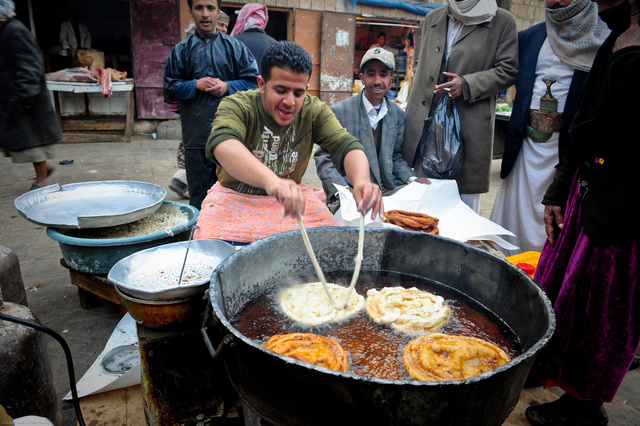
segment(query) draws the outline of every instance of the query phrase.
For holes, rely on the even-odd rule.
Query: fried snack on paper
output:
[[[280,354],[288,356],[301,361],[338,371],[346,372],[348,368],[348,358],[346,353],[340,344],[335,340],[331,338],[310,333],[293,333],[282,335],[273,335],[264,345],[264,347]]]
[[[381,290],[371,289],[367,291],[366,310],[373,321],[381,324],[388,325],[401,332],[411,334],[431,332],[440,328],[448,322],[451,316],[451,308],[444,303],[443,297],[415,288],[398,287],[386,287]]]
[[[437,235],[439,234],[439,229],[438,227],[439,219],[422,213],[411,212],[400,210],[391,210],[384,213],[385,218],[382,222],[387,223],[391,223],[404,229],[412,231],[425,232]]]
[[[404,350],[403,359],[407,371],[414,379],[422,381],[439,381],[462,380],[484,373],[504,364],[511,360],[505,351],[495,345],[484,340],[472,337],[447,335],[440,333],[434,333],[418,338],[410,342]]]
[[[336,309],[327,296],[325,288],[321,282],[314,282],[305,284],[293,285],[287,288],[280,293],[278,298],[280,307],[286,315],[293,320],[307,326],[315,326],[332,322],[338,322],[349,318],[363,310],[365,304],[364,297],[353,291],[350,296],[347,304],[344,309]],[[332,283],[327,283],[331,295],[337,304],[342,303],[347,296],[348,288]]]

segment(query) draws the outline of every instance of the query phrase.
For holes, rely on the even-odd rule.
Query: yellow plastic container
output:
[[[506,257],[506,260],[524,270],[532,279],[537,267],[539,259],[541,253],[534,251],[528,251],[512,256]]]

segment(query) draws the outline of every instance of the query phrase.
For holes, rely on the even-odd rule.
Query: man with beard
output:
[[[354,186],[353,193],[361,214],[371,211],[372,217],[383,214],[382,197],[379,187],[369,181],[369,165],[361,143],[343,128],[326,104],[306,92],[313,67],[310,55],[297,43],[283,41],[275,44],[266,51],[262,63],[262,73],[258,78],[259,89],[235,94],[222,101],[206,147],[207,158],[218,164],[218,181],[207,195],[200,214],[195,239],[214,238],[242,244],[249,243],[273,234],[299,229],[297,218],[304,216],[305,227],[337,225],[337,221],[318,197],[301,183],[315,142],[330,153],[339,170],[344,170]]]
[[[507,255],[528,251],[541,251],[546,239],[544,229],[542,196],[555,176],[555,167],[567,148],[569,141],[569,130],[581,90],[598,48],[610,32],[605,23],[598,16],[597,5],[590,0],[546,0],[545,21],[519,33],[518,39],[519,57],[519,70],[513,109],[509,122],[502,161],[501,181],[491,215],[491,220],[514,233],[515,237],[504,236],[508,241],[519,247],[520,251],[507,251]],[[552,98],[547,100],[549,90]]]
[[[207,192],[216,181],[215,166],[206,158],[204,150],[219,103],[225,97],[239,91],[255,88],[258,73],[256,61],[250,51],[240,42],[216,30],[216,25],[220,10],[220,0],[188,0],[189,9],[197,30],[174,47],[167,61],[164,74],[164,101],[171,104],[180,104],[180,110],[190,204],[199,209]]]
[[[405,116],[403,110],[387,98],[387,93],[394,80],[392,73],[396,63],[392,53],[379,47],[368,50],[362,58],[360,78],[365,88],[358,95],[350,97],[333,105],[331,109],[344,127],[362,142],[370,165],[370,180],[379,185],[383,195],[390,195],[403,186],[417,179],[417,176],[402,157],[402,146],[404,139]],[[328,153],[319,147],[314,156],[318,176],[320,177],[330,210],[335,213],[340,205],[335,184],[347,187],[353,187],[345,174],[338,172]],[[426,178],[419,178],[420,183],[430,183]]]
[[[534,279],[545,291],[552,302],[556,320],[556,329],[547,346],[537,355],[531,374],[545,386],[557,386],[566,392],[558,400],[530,407],[525,412],[528,421],[535,425],[606,425],[609,419],[602,403],[612,401],[632,362],[640,343],[640,223],[637,219],[640,196],[637,183],[636,165],[640,152],[636,128],[638,117],[637,100],[640,96],[640,12],[636,0],[597,0],[599,15],[612,31],[598,51],[584,86],[570,132],[570,144],[543,199],[545,228],[548,238],[541,255]]]

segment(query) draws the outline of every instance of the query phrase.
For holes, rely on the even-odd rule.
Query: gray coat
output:
[[[380,155],[377,153],[372,129],[362,100],[363,92],[358,95],[348,98],[335,104],[331,108],[340,122],[348,131],[352,135],[359,139],[363,144],[370,166],[371,181],[383,185],[388,189],[393,189],[400,185],[406,184],[408,179],[415,174],[401,156],[401,150],[404,138],[405,117],[404,112],[399,106],[385,98],[388,110],[381,122],[382,128]],[[334,183],[344,186],[352,186],[346,177],[339,172],[332,162],[329,154],[319,147],[314,156],[318,175],[322,181],[323,188],[328,200],[336,191]]]
[[[466,26],[462,30],[450,53],[448,70],[461,76],[465,82],[462,95],[456,99],[467,156],[465,165],[455,178],[461,194],[486,193],[489,189],[495,116],[495,107],[497,95],[515,83],[518,71],[518,52],[516,23],[513,15],[499,7],[494,18],[488,23]],[[434,86],[442,82],[441,66],[447,37],[448,7],[444,7],[428,13],[423,22],[421,44],[416,71],[406,109],[407,120],[405,134],[405,143],[402,151],[404,159],[412,166],[422,132],[424,119],[432,114],[432,108],[440,98],[438,94],[434,102]]]
[[[21,150],[52,143],[62,139],[62,131],[46,87],[44,61],[36,40],[22,23],[15,19],[8,19],[0,28],[0,148],[11,150]]]

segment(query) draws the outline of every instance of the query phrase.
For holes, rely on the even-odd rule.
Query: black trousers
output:
[[[204,149],[199,149],[185,148],[185,165],[189,190],[189,202],[191,206],[201,209],[201,205],[206,196],[209,189],[217,182],[216,165],[206,158]]]

